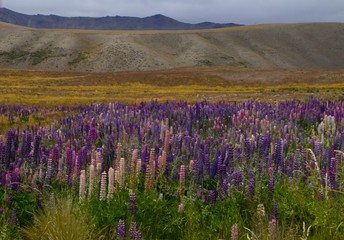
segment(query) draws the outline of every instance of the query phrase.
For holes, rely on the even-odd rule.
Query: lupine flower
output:
[[[239,170],[234,172],[232,178],[233,176],[233,184],[238,187],[239,186],[242,184],[243,179],[242,175],[242,171],[241,169]]]
[[[231,240],[239,240],[239,229],[238,224],[233,224],[231,228]]]
[[[85,184],[86,186],[86,181],[85,170],[82,170],[80,176],[79,192],[79,197],[80,201],[83,201],[85,198],[86,188]]]
[[[274,179],[275,178],[271,177],[268,183],[268,193],[269,199],[272,199],[274,191]]]
[[[135,215],[137,210],[136,207],[136,195],[134,193],[130,193],[129,195],[130,205],[130,213],[133,215]]]
[[[107,194],[108,199],[111,199],[113,196],[115,190],[114,186],[115,182],[115,172],[113,168],[111,167],[110,166],[108,173],[108,196]]]
[[[116,235],[117,239],[125,239],[126,237],[125,227],[125,223],[124,220],[120,219],[117,226],[117,233]]]
[[[136,173],[137,169],[138,157],[138,150],[136,149],[134,149],[132,153],[132,158],[130,164],[130,178],[129,189],[135,189],[137,184],[138,178],[137,179],[138,174]]]
[[[251,177],[248,184],[248,195],[250,200],[252,200],[254,195],[255,189],[255,181],[254,177]]]
[[[336,173],[336,169],[337,163],[336,158],[331,158],[330,163],[329,169],[328,171],[328,175],[329,183],[331,188],[337,190]]]
[[[208,193],[208,197],[210,204],[214,205],[216,201],[216,194],[215,190],[209,190]]]
[[[179,213],[183,213],[185,209],[185,205],[182,203],[180,203],[178,207],[178,211]]]
[[[180,196],[183,196],[184,195],[185,187],[185,165],[181,165],[179,175],[179,192]]]
[[[277,220],[278,216],[278,212],[277,203],[273,203],[272,206],[271,215],[271,219],[273,219]]]
[[[100,193],[100,200],[102,201],[106,199],[106,189],[107,179],[107,175],[105,171],[104,171],[101,176],[101,180]]]
[[[260,220],[261,219],[265,217],[265,208],[263,204],[258,204],[257,209],[257,214]]]
[[[13,209],[12,212],[11,217],[7,219],[7,223],[11,224],[15,224],[17,220],[17,214],[16,209]]]
[[[95,171],[95,168],[93,164],[90,165],[89,178],[89,187],[88,196],[90,199],[93,194],[94,188]]]
[[[277,239],[277,226],[276,219],[271,219],[273,220],[269,221],[268,229],[270,237],[271,237],[272,240]]]
[[[137,230],[137,226],[136,222],[131,222],[129,231],[129,235],[130,239],[135,239],[135,237]]]

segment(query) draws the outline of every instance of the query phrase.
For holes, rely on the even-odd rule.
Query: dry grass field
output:
[[[344,90],[344,70],[304,70],[262,69],[223,67],[189,67],[170,70],[135,72],[105,73],[84,73],[12,70],[4,69],[0,70],[0,104],[16,104],[50,106],[116,102],[135,103],[154,100],[162,101],[169,100],[184,100],[191,102],[206,100],[214,102],[221,101],[238,101],[252,99],[270,101],[294,99],[305,99],[312,95],[325,99],[333,99],[343,96]]]

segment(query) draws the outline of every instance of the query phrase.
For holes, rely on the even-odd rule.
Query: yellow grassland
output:
[[[0,70],[0,104],[18,104],[48,106],[115,102],[136,103],[154,100],[162,101],[169,100],[185,100],[189,102],[201,101],[205,99],[209,101],[238,101],[250,99],[256,99],[268,101],[295,99],[304,99],[312,95],[327,99],[341,97],[344,92],[344,71],[332,71],[310,70],[287,71],[275,69],[269,70],[245,69],[234,69],[222,67],[208,68],[186,68],[161,71],[116,73],[70,73],[8,70],[4,69]]]

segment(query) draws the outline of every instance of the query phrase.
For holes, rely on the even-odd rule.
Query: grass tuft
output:
[[[33,224],[23,229],[22,231],[25,238],[29,240],[48,239],[54,240],[63,239],[83,240],[88,239],[92,239],[92,232],[91,228],[87,222],[87,218],[84,214],[80,214],[80,208],[75,204],[71,198],[64,198],[58,199],[55,203],[51,203],[45,207],[42,211],[34,216],[34,220]]]

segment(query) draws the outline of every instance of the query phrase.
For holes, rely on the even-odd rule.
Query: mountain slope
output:
[[[274,68],[297,69],[306,68],[337,69],[344,69],[344,23],[310,23],[302,24],[265,25],[205,30],[179,31],[99,31],[77,30],[45,30],[5,26],[0,24],[0,67],[5,68],[69,71],[82,71],[102,72],[149,70],[165,69],[188,66],[243,66],[257,68]]]
[[[197,24],[193,24],[183,23],[168,17],[159,14],[152,16],[143,18],[131,17],[122,17],[118,16],[114,17],[102,17],[98,18],[86,17],[64,17],[53,15],[27,15],[15,12],[5,8],[0,8],[0,21],[13,24],[27,27],[38,28],[67,29],[81,29],[104,30],[184,30],[199,29],[218,28],[235,26],[239,25],[231,23],[225,24],[212,23],[208,22]]]

